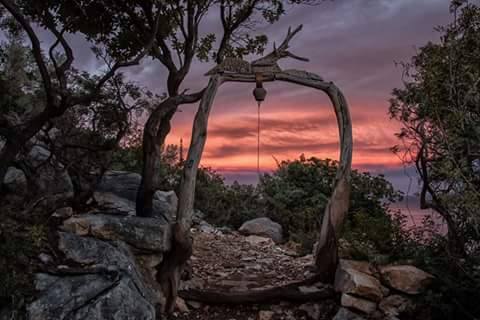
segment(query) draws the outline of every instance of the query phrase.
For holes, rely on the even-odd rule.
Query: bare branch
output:
[[[279,51],[286,51],[289,47],[289,43],[292,38],[299,32],[300,32],[303,27],[303,25],[299,25],[292,33],[291,28],[290,26],[289,28],[286,37],[278,48]]]
[[[217,52],[216,61],[219,65],[223,60],[230,40],[232,36],[242,25],[246,21],[250,18],[254,10],[256,5],[260,1],[255,0],[249,2],[246,6],[244,10],[238,10],[242,13],[237,16],[234,21],[232,13],[233,10],[231,5],[229,2],[228,9],[228,17],[225,17],[225,11],[226,7],[224,1],[221,2],[220,9],[220,13],[222,22],[223,30],[223,35]]]
[[[33,55],[39,70],[41,76],[47,99],[47,108],[54,104],[55,99],[54,96],[54,91],[52,87],[52,82],[48,70],[47,66],[43,58],[40,42],[33,29],[31,25],[14,4],[9,0],[0,0],[0,2],[20,24],[27,34],[31,42]]]
[[[158,36],[159,25],[160,17],[160,12],[158,12],[155,21],[155,26],[151,38],[144,48],[145,49],[133,59],[129,61],[120,62],[116,62],[104,75],[97,83],[95,87],[91,93],[85,96],[79,97],[75,99],[73,104],[88,104],[98,93],[106,82],[112,78],[119,69],[127,67],[136,65],[151,51]]]

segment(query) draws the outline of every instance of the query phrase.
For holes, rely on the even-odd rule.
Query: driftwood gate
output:
[[[332,282],[333,280],[338,260],[337,251],[337,239],[349,205],[351,163],[352,159],[352,128],[350,115],[347,102],[340,89],[331,82],[324,81],[321,77],[310,72],[299,70],[281,70],[276,62],[280,59],[288,57],[301,60],[309,61],[292,54],[288,51],[288,43],[295,34],[300,31],[302,26],[298,26],[293,32],[289,29],[287,36],[280,46],[264,57],[251,63],[238,59],[228,59],[207,73],[210,77],[209,83],[204,93],[194,120],[191,142],[183,173],[180,190],[176,225],[186,236],[191,225],[197,169],[199,165],[207,136],[208,119],[217,90],[226,82],[248,82],[255,83],[260,77],[264,82],[283,81],[311,88],[325,92],[331,100],[336,116],[339,129],[340,145],[340,156],[338,169],[334,183],[334,190],[326,207],[323,218],[315,255],[315,264],[318,271],[315,281]],[[174,286],[178,285],[178,272],[175,278],[170,284]],[[242,301],[248,301],[248,298],[243,297]]]

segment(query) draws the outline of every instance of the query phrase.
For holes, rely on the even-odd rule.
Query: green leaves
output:
[[[196,54],[198,59],[203,62],[208,62],[213,48],[213,44],[215,43],[216,39],[216,35],[212,33],[210,33],[201,38],[196,52]]]
[[[390,107],[390,115],[402,123],[402,128],[397,136],[401,139],[404,147],[396,149],[407,164],[416,165],[422,180],[421,184],[428,192],[427,202],[431,202],[446,215],[452,218],[459,231],[464,229],[467,221],[479,220],[480,204],[480,174],[473,164],[480,159],[480,7],[460,1],[453,1],[452,8],[457,14],[454,22],[438,29],[441,34],[441,41],[437,43],[429,43],[420,49],[407,66],[410,77],[402,89],[394,89]],[[480,239],[480,234],[470,235]]]
[[[259,192],[264,200],[264,212],[270,217],[281,224],[287,234],[291,239],[302,243],[307,250],[311,249],[316,237],[321,218],[332,192],[332,185],[336,175],[338,162],[328,159],[306,158],[302,155],[299,159],[280,162],[276,171],[271,174],[267,174],[262,177],[259,186]],[[401,199],[401,194],[394,190],[393,186],[382,176],[374,176],[367,172],[361,173],[354,170],[352,174],[352,186],[350,208],[347,218],[350,233],[364,233],[365,226],[370,220],[376,222],[370,225],[371,230],[382,230],[382,236],[391,229],[391,220],[388,205]],[[362,237],[371,239],[374,244],[382,242],[374,239],[376,235],[368,233]],[[390,237],[382,237],[386,245],[391,244]]]
[[[411,254],[443,283],[430,302],[439,318],[473,318],[478,316],[478,291],[480,281],[472,276],[476,274],[478,269],[480,230],[480,171],[477,166],[480,161],[480,7],[463,1],[452,1],[453,22],[437,29],[441,34],[441,40],[436,43],[428,43],[411,59],[409,76],[403,88],[394,90],[389,114],[403,125],[397,136],[401,139],[401,145],[396,150],[406,164],[416,166],[420,179],[422,206],[432,208],[449,221],[447,235],[437,235],[439,229],[429,221],[419,230],[410,247]],[[425,234],[432,235],[425,240]]]

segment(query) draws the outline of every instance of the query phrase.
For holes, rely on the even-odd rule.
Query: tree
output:
[[[32,88],[38,91],[36,97],[41,99],[34,104],[30,104],[27,112],[17,113],[22,110],[10,110],[16,105],[11,105],[9,110],[0,114],[0,135],[4,144],[0,150],[0,182],[4,177],[8,168],[28,141],[33,137],[53,119],[60,117],[68,110],[76,106],[88,106],[99,101],[103,98],[103,88],[115,75],[120,68],[137,64],[145,54],[145,50],[133,56],[108,59],[107,71],[99,76],[92,77],[79,88],[77,74],[72,66],[75,59],[75,53],[65,36],[67,32],[75,31],[70,23],[63,18],[64,14],[57,1],[40,2],[5,0],[0,0],[0,15],[2,30],[8,30],[13,33],[24,33],[29,41],[32,54],[32,59],[35,63],[35,70],[41,79],[39,88]],[[48,49],[48,56],[45,55],[37,32],[38,28],[48,31],[54,37],[54,42]],[[25,93],[32,93],[26,88],[22,88]],[[8,86],[4,86],[1,90],[9,90]]]
[[[137,198],[137,216],[148,216],[152,215],[153,196],[161,181],[161,155],[165,139],[170,130],[170,121],[180,105],[197,102],[203,97],[204,89],[190,94],[181,88],[184,81],[190,70],[193,61],[197,58],[202,61],[212,58],[220,64],[226,56],[241,56],[251,53],[261,53],[266,42],[266,36],[250,37],[247,31],[252,27],[253,18],[259,16],[271,23],[276,21],[283,12],[283,2],[279,0],[188,0],[184,1],[165,1],[160,3],[153,1],[133,1],[127,2],[109,1],[89,2],[85,3],[85,10],[93,9],[97,13],[99,5],[106,14],[100,22],[108,21],[106,32],[95,32],[92,36],[95,40],[106,45],[110,52],[116,51],[119,55],[131,53],[137,43],[145,43],[145,34],[152,34],[155,29],[160,29],[148,50],[151,57],[162,64],[167,70],[167,97],[151,113],[145,125],[143,136],[143,160],[142,179]],[[173,250],[164,259],[159,269],[159,281],[166,299],[164,310],[170,313],[173,309],[181,272],[191,252],[187,218],[177,213],[177,222],[174,226],[174,240]],[[200,35],[200,26],[206,14],[214,9],[218,10],[223,32],[219,45],[215,45],[215,34]],[[185,188],[189,189],[188,201],[180,201],[178,213],[190,210],[190,201],[193,197],[193,189],[195,184],[196,172],[186,178],[189,173],[184,173],[182,180],[191,178]],[[196,163],[185,163],[186,167],[196,169]],[[120,30],[113,37],[110,30]],[[127,24],[130,28],[121,28]]]
[[[159,1],[155,0],[141,1],[116,1],[112,0],[96,1],[77,0],[72,6],[72,1],[56,0],[32,4],[28,1],[20,1],[2,0],[1,2],[23,25],[32,39],[38,60],[43,79],[46,84],[45,91],[51,96],[48,101],[56,101],[50,93],[53,82],[49,79],[44,62],[41,58],[41,50],[32,28],[20,13],[26,14],[36,22],[50,30],[58,39],[54,48],[59,45],[63,48],[67,59],[62,63],[55,63],[60,86],[65,83],[64,71],[70,68],[72,60],[71,51],[63,35],[63,31],[83,33],[95,45],[98,57],[105,60],[110,69],[86,97],[94,97],[100,88],[119,68],[136,64],[146,55],[157,61],[166,68],[167,95],[165,99],[154,108],[146,123],[143,135],[143,158],[142,181],[137,200],[137,216],[150,216],[152,212],[153,196],[161,181],[161,156],[165,138],[170,130],[170,121],[180,105],[197,102],[203,97],[204,89],[191,94],[181,88],[195,58],[201,61],[213,59],[219,64],[226,57],[241,57],[248,54],[261,53],[266,42],[266,36],[251,37],[250,32],[256,19],[260,18],[269,22],[277,21],[284,11],[284,2],[280,0],[209,0]],[[173,226],[174,232],[173,250],[164,258],[158,274],[166,299],[165,309],[169,312],[173,310],[180,273],[191,252],[187,224],[182,223]],[[200,35],[200,26],[205,16],[215,9],[222,26],[222,38],[217,42],[214,34]],[[180,201],[179,212],[184,212],[186,204]],[[78,104],[84,102],[85,98],[74,102]],[[190,181],[186,188],[193,189]],[[305,1],[292,1],[292,3],[301,3]],[[69,97],[64,101],[68,102],[73,100]],[[67,92],[65,84],[62,92]],[[196,175],[193,174],[193,187]],[[58,26],[66,28],[57,30]],[[287,52],[282,48],[282,54]],[[192,166],[187,162],[186,167]]]
[[[432,209],[439,213],[445,221],[448,229],[448,241],[447,252],[454,261],[459,257],[465,257],[467,253],[466,242],[479,239],[480,185],[480,104],[480,10],[478,6],[460,1],[452,1],[453,22],[438,29],[442,34],[441,41],[437,43],[429,43],[420,49],[411,62],[405,65],[408,78],[404,82],[404,88],[394,90],[390,108],[391,117],[401,122],[403,128],[397,135],[403,143],[393,149],[401,156],[405,163],[414,165],[420,177],[420,205],[422,209]]]
[[[115,1],[111,0],[97,1],[76,1],[76,5],[72,6],[70,1],[54,1],[53,7],[62,14],[59,18],[71,30],[80,31],[111,57],[118,59],[130,59],[143,51],[166,68],[167,97],[152,112],[146,122],[143,134],[143,158],[142,183],[138,193],[137,207],[139,216],[148,216],[152,214],[153,195],[161,179],[160,160],[164,141],[170,130],[170,121],[180,105],[198,102],[202,96],[203,90],[193,93],[188,93],[181,87],[188,73],[194,60],[207,61],[213,58],[218,64],[227,56],[239,56],[262,52],[267,38],[262,35],[255,37],[250,36],[249,31],[255,24],[254,19],[261,18],[270,22],[276,21],[284,11],[284,3],[280,0],[209,0],[159,1],[155,0],[141,1]],[[202,35],[199,30],[206,14],[215,10],[218,12],[223,31],[222,37],[216,46],[216,35],[212,33]]]

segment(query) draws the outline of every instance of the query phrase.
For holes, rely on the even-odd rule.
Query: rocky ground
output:
[[[192,233],[194,243],[191,261],[180,287],[180,296],[186,299],[177,299],[177,307],[170,319],[253,320],[305,319],[316,320],[363,320],[367,319],[386,320],[429,320],[428,314],[418,312],[417,302],[433,279],[430,275],[411,265],[373,265],[365,261],[340,260],[333,287],[314,283],[285,287],[285,285],[311,278],[312,255],[300,256],[295,244],[283,242],[281,226],[265,217],[246,221],[237,232],[224,228],[214,228],[204,221],[200,212],[195,212]],[[48,211],[48,229],[17,230],[32,236],[23,242],[38,242],[38,250],[32,250],[32,259],[38,264],[33,275],[24,281],[35,283],[35,294],[26,306],[26,320],[42,319],[134,319],[157,320],[162,318],[157,309],[162,303],[163,295],[157,279],[157,272],[165,254],[171,250],[171,222],[178,203],[174,192],[156,192],[154,200],[154,218],[141,218],[134,215],[135,192],[140,182],[140,176],[132,173],[109,172],[94,195],[96,206],[88,212],[76,213],[69,207]],[[220,299],[230,299],[268,297],[270,302],[244,305],[220,305]],[[11,319],[16,310],[3,310],[0,306],[0,319]],[[290,301],[306,301],[304,297],[314,298],[315,303],[295,303],[282,301],[286,295]],[[20,188],[22,178],[15,185]],[[48,240],[49,246],[41,245]],[[270,303],[274,297],[277,303]]]
[[[225,232],[204,228],[206,232],[193,229],[194,249],[191,268],[192,272],[191,279],[185,282],[184,286],[192,285],[196,287],[219,290],[223,292],[230,292],[263,289],[303,280],[310,275],[310,267],[312,263],[312,255],[300,257],[292,244],[276,245],[271,239],[255,236],[244,236],[236,232]],[[172,318],[177,319],[247,320],[290,319],[332,319],[338,307],[334,301],[328,300],[315,304],[296,304],[285,302],[272,305],[242,305],[238,306],[216,305],[207,305],[199,303],[179,301],[177,310]]]
[[[177,309],[171,318],[176,319],[275,320],[283,319],[288,320],[300,319],[327,320],[357,320],[374,319],[378,320],[421,319],[428,319],[428,308],[415,306],[414,297],[422,293],[432,280],[432,276],[411,265],[394,265],[376,266],[363,261],[341,260],[337,271],[334,288],[339,294],[329,299],[322,299],[314,303],[293,303],[284,301],[275,304],[231,305],[202,304],[198,302],[179,299],[177,303]],[[272,239],[253,235],[245,236],[235,231],[222,232],[203,222],[192,230],[194,241],[194,250],[191,262],[189,280],[183,282],[183,289],[195,288],[226,293],[252,291],[281,286],[306,279],[312,275],[311,268],[313,261],[312,255],[299,256],[295,244],[275,244]]]
[[[294,281],[304,280],[310,273],[309,269],[312,264],[312,255],[298,257],[296,250],[288,245],[275,245],[271,239],[255,236],[243,236],[234,231],[229,234],[217,233],[207,233],[199,231],[194,231],[194,251],[192,259],[193,274],[194,278],[199,278],[205,281],[207,287],[226,290],[263,288],[282,285]]]

